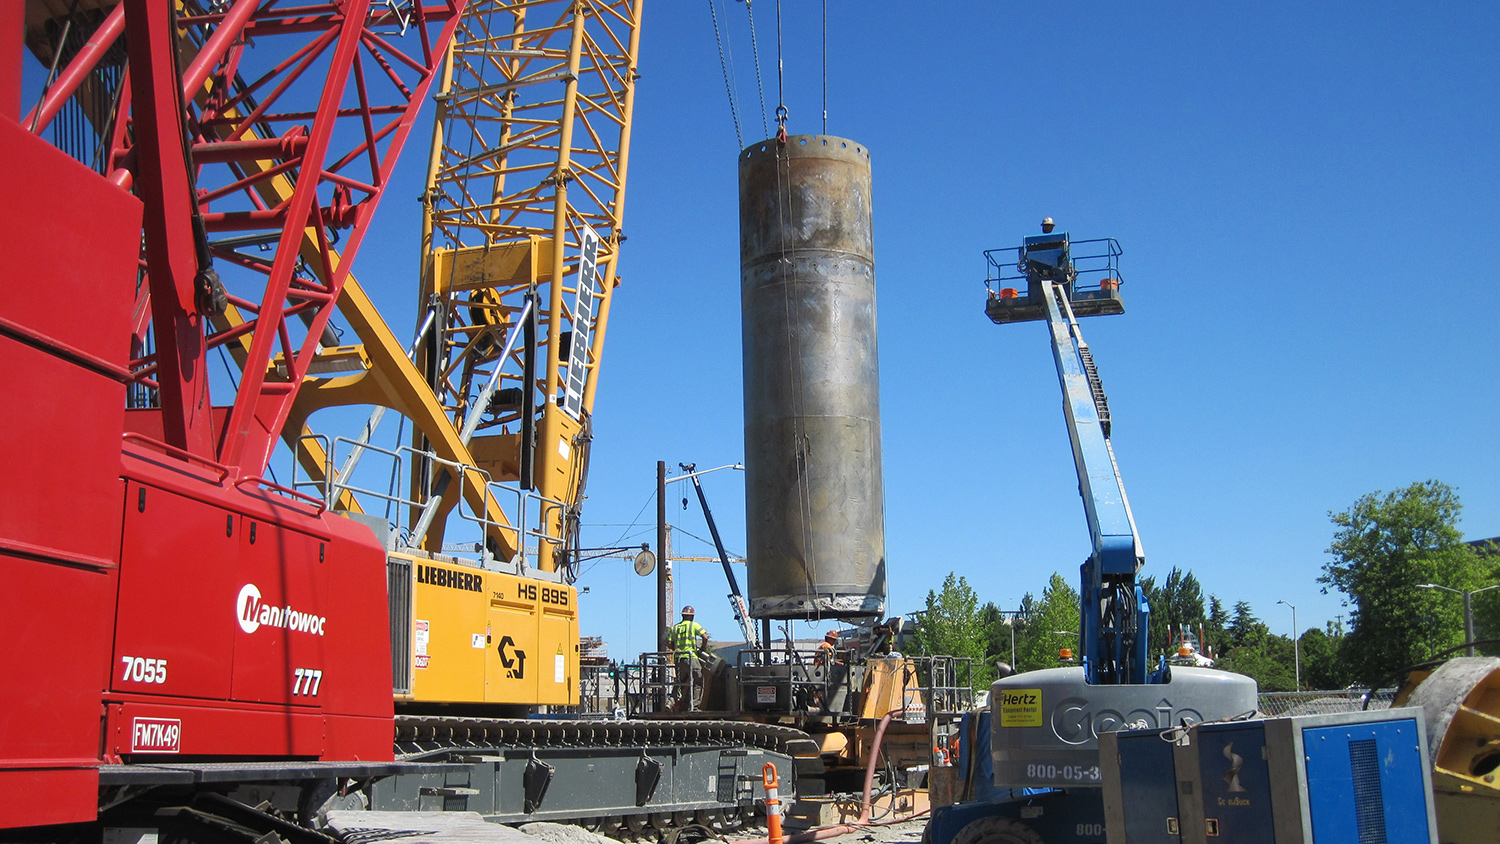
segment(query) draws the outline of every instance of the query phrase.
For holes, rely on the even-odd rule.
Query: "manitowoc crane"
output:
[[[977,801],[935,809],[927,833],[933,844],[1101,844],[1105,840],[1098,734],[1131,726],[1160,728],[1253,712],[1256,707],[1256,685],[1250,678],[1217,670],[1151,664],[1147,633],[1150,608],[1136,580],[1145,558],[1110,440],[1111,417],[1098,372],[1078,324],[1079,317],[1123,313],[1117,260],[1121,252],[1114,239],[1073,242],[1047,218],[1041,235],[1024,237],[1021,247],[985,252],[988,265],[986,315],[997,324],[1045,320],[1062,393],[1064,413],[1090,538],[1090,553],[1081,568],[1080,664],[1025,672],[996,680],[990,692],[992,734],[967,745],[967,757],[982,757],[970,776],[989,779],[976,790]]]
[[[637,832],[697,821],[726,824],[752,812],[765,763],[792,782],[789,752],[805,735],[772,725],[534,720],[522,716],[578,704],[580,678],[574,560],[599,362],[614,289],[637,67],[642,0],[340,0],[31,0],[0,4],[0,234],[7,253],[0,290],[0,429],[10,449],[0,467],[0,634],[13,658],[0,701],[0,830],[86,823],[67,833],[118,840],[326,840],[312,831],[332,808],[468,810],[495,821],[590,820]],[[417,331],[407,339],[394,333],[350,272],[422,104],[431,96],[438,102],[426,189]],[[373,407],[363,428],[335,435],[341,416],[318,410]],[[40,90],[22,90],[23,43],[43,69]],[[396,444],[375,437],[385,411],[399,415]],[[273,478],[274,458],[297,472]]]

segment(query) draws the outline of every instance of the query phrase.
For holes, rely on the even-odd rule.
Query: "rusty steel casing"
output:
[[[739,161],[748,579],[751,615],[757,618],[833,618],[883,615],[886,589],[876,315],[869,151],[862,144],[830,135],[791,136],[783,147],[771,139],[742,151]]]

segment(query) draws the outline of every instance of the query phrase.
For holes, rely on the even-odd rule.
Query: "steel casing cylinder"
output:
[[[739,162],[748,577],[751,615],[758,618],[827,618],[883,615],[886,592],[876,318],[869,151],[862,144],[829,135],[791,136],[783,146],[770,139],[743,150]]]

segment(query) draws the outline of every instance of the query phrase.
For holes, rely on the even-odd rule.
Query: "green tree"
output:
[[[1167,617],[1158,611],[1163,602],[1162,597],[1163,590],[1156,585],[1154,576],[1141,577],[1137,585],[1151,610],[1149,622],[1147,629],[1148,643],[1152,653],[1164,653],[1169,639]]]
[[[1204,620],[1204,601],[1201,587],[1192,573],[1180,570],[1175,566],[1170,569],[1162,586],[1155,590],[1155,595],[1148,595],[1152,612],[1150,626],[1150,646],[1154,653],[1173,653],[1184,630],[1195,631],[1197,625]]]
[[[1017,642],[1018,670],[1023,671],[1057,666],[1059,651],[1063,648],[1073,648],[1076,657],[1079,646],[1078,637],[1080,618],[1080,597],[1078,592],[1057,573],[1053,573],[1039,601],[1023,600],[1023,605],[1030,604],[1034,609],[1026,622],[1024,632],[1018,630]]]
[[[964,578],[949,572],[939,591],[930,591],[914,635],[918,653],[933,655],[946,655],[974,660],[973,682],[976,688],[987,686],[993,675],[993,668],[985,662],[987,639],[986,632],[981,621],[977,595]]]
[[[1261,691],[1292,691],[1295,687],[1294,652],[1291,640],[1287,637],[1271,634],[1267,625],[1253,615],[1249,603],[1241,601],[1236,603],[1234,616],[1226,631],[1226,645],[1215,667],[1245,675],[1255,679]]]
[[[1343,663],[1339,652],[1343,637],[1342,630],[1333,622],[1329,622],[1327,631],[1310,628],[1300,638],[1301,669],[1304,688],[1323,690],[1342,689],[1353,681]]]
[[[1325,564],[1319,582],[1344,594],[1346,604],[1352,604],[1351,628],[1340,649],[1351,676],[1366,684],[1380,683],[1404,667],[1426,660],[1439,651],[1461,644],[1463,625],[1461,601],[1449,592],[1419,589],[1419,584],[1436,583],[1455,589],[1473,589],[1484,585],[1485,568],[1474,548],[1465,544],[1457,527],[1462,506],[1453,488],[1434,479],[1387,493],[1376,492],[1362,496],[1346,511],[1329,514],[1337,529],[1327,552],[1334,558]]]
[[[1500,640],[1500,589],[1494,589],[1472,597],[1476,639]],[[1500,583],[1500,543],[1492,540],[1485,542],[1477,543],[1476,551],[1485,585]],[[1500,645],[1489,645],[1479,648],[1486,655],[1500,655]]]
[[[1028,592],[1023,595],[1018,607],[1013,623],[1016,624],[1016,632],[1018,637],[1023,636],[1039,612],[1039,603],[1032,593]]]
[[[1212,593],[1209,597],[1207,616],[1205,623],[1204,648],[1205,652],[1219,653],[1224,650],[1225,640],[1225,633],[1228,622],[1228,615],[1221,599]]]
[[[1011,650],[1013,639],[1012,623],[994,602],[986,602],[979,611],[981,625],[986,637],[985,657],[986,665],[991,668],[998,662],[1002,661],[1008,664],[1013,662]]]
[[[1268,627],[1254,615],[1250,604],[1244,600],[1235,603],[1233,613],[1225,627],[1225,651],[1251,642],[1259,635],[1268,631]]]

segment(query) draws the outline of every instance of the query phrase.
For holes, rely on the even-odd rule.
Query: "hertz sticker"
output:
[[[1040,689],[1005,689],[1000,700],[1000,719],[1002,727],[1039,727],[1043,725],[1042,701],[1042,693]]]

